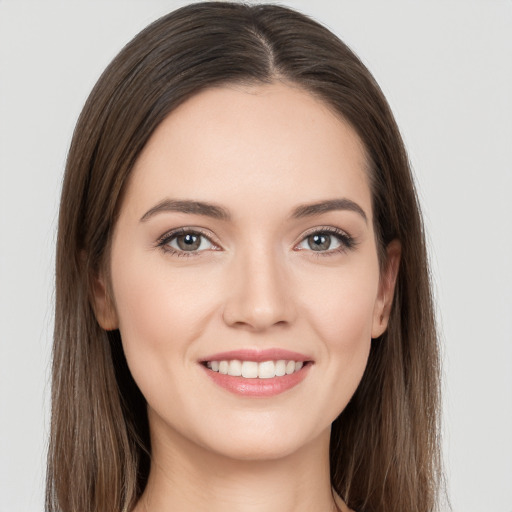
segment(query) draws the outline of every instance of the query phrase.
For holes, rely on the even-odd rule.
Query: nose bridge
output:
[[[262,330],[273,325],[289,323],[293,318],[293,307],[290,294],[290,284],[288,280],[286,269],[276,250],[272,250],[268,244],[253,244],[245,250],[236,255],[230,270],[230,286],[224,309],[224,317],[226,322],[231,325],[246,326],[254,330]]]

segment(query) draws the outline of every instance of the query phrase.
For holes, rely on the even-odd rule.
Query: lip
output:
[[[217,385],[236,395],[247,397],[270,397],[278,395],[298,385],[306,378],[313,363],[312,358],[300,353],[276,348],[263,350],[245,349],[216,353],[199,361],[207,376]],[[234,359],[259,362],[274,360],[292,360],[306,363],[300,370],[289,375],[267,379],[236,377],[223,374],[211,370],[206,367],[205,363],[209,361],[234,360]]]
[[[217,353],[201,359],[200,362],[203,363],[210,361],[233,360],[251,361],[258,362],[282,360],[291,360],[303,362],[313,360],[311,357],[297,352],[276,348],[272,348],[270,349],[261,350],[253,349],[242,349]]]

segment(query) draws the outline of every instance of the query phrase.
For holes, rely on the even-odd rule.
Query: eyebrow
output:
[[[184,200],[164,199],[145,213],[140,220],[142,222],[146,221],[153,216],[159,213],[168,212],[177,212],[191,214],[202,215],[222,220],[229,220],[230,218],[228,211],[221,207],[210,203],[190,200]]]
[[[341,210],[346,210],[354,212],[360,215],[367,224],[367,216],[362,207],[352,200],[345,198],[341,198],[339,199],[334,199],[311,204],[301,205],[295,209],[292,215],[293,218],[302,218],[321,214],[332,211]]]
[[[206,202],[190,200],[165,199],[150,209],[141,217],[140,221],[144,222],[158,213],[171,212],[176,212],[188,214],[193,214],[206,216],[221,220],[227,221],[231,219],[230,213],[223,207]],[[321,214],[332,211],[341,210],[345,210],[352,211],[358,214],[367,222],[367,217],[364,211],[358,204],[351,200],[346,198],[334,199],[311,204],[307,204],[301,205],[294,209],[291,217],[297,219]]]

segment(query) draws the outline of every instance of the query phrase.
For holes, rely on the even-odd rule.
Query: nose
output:
[[[273,326],[284,326],[290,324],[295,318],[295,311],[293,295],[293,286],[285,267],[271,251],[254,251],[249,255],[243,255],[232,264],[227,282],[228,291],[224,306],[223,315],[224,322],[231,327],[244,328],[253,332],[263,331]]]

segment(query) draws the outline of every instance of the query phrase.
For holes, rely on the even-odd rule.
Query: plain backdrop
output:
[[[415,172],[427,228],[444,358],[444,451],[449,495],[455,512],[512,512],[512,199],[512,1],[458,1],[306,0],[281,2],[306,12],[329,27],[355,50],[380,82],[401,127]],[[59,194],[66,155],[77,116],[98,75],[124,44],[148,23],[184,3],[169,0],[107,1],[47,1],[0,0],[0,497],[0,512],[42,511],[49,412],[49,371],[53,315],[54,247]]]

